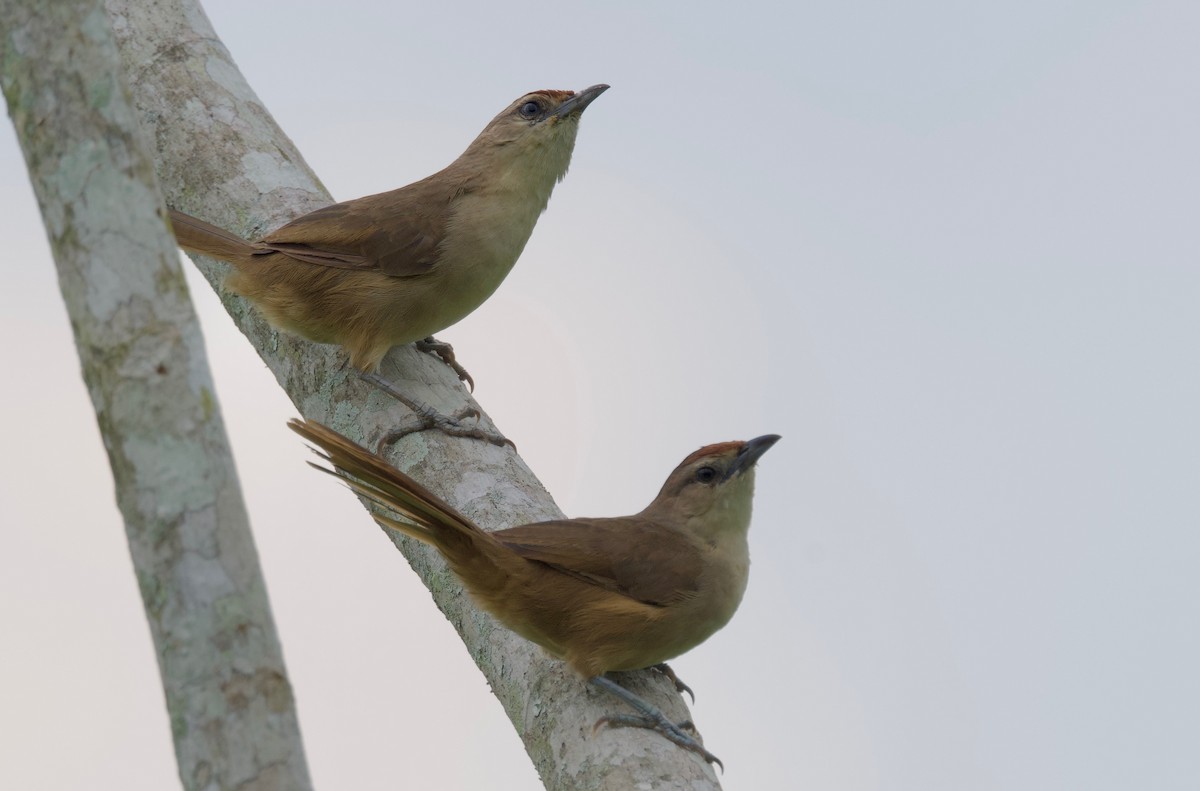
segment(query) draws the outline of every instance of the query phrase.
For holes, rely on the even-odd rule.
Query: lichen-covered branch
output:
[[[0,78],[40,205],[74,332],[84,375],[110,459],[118,501],[153,638],[170,715],[180,775],[186,789],[310,789],[294,703],[196,319],[168,226],[151,155],[124,82],[108,16],[100,0],[0,0]],[[68,499],[48,504],[71,530],[88,530],[88,514],[74,512]]]
[[[130,0],[107,1],[136,104],[156,147],[159,179],[170,203],[178,208],[253,238],[304,212],[327,204],[331,200],[243,79],[194,0],[163,0],[152,5]],[[551,789],[718,788],[713,770],[697,757],[644,730],[605,730],[593,736],[592,725],[615,706],[532,645],[499,626],[475,608],[433,551],[401,541],[400,547],[457,630],[512,721],[546,786]],[[245,302],[221,291],[224,265],[202,259],[196,262],[219,293],[232,316],[304,416],[324,422],[369,446],[411,416],[385,394],[362,383],[346,365],[344,353],[273,332]],[[392,460],[487,529],[562,516],[550,497],[515,452],[477,441],[424,432],[406,437],[392,450]],[[448,414],[474,401],[444,364],[409,348],[398,348],[385,359],[381,372],[415,399]],[[687,709],[669,682],[649,672],[623,678],[634,690],[681,720]],[[264,46],[272,46],[270,31],[264,31]]]

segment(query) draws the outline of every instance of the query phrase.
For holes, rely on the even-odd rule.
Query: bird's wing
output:
[[[492,533],[501,543],[527,559],[541,562],[570,575],[644,603],[665,606],[688,598],[697,592],[703,561],[701,548],[684,533],[635,515],[619,519],[581,519],[535,523]]]
[[[343,269],[374,270],[396,277],[409,277],[429,273],[437,263],[452,200],[468,191],[467,186],[450,184],[444,180],[426,179],[401,189],[332,205],[307,214],[270,233],[258,245],[258,254],[279,253],[307,263]]]

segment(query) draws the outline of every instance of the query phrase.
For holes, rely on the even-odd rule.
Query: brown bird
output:
[[[616,715],[597,722],[650,728],[710,761],[718,759],[653,706],[604,676],[606,672],[658,667],[669,675],[681,691],[685,688],[662,663],[700,644],[732,618],[747,585],[749,562],[747,534],[750,521],[755,462],[779,439],[778,434],[706,446],[689,455],[670,475],[655,500],[640,513],[625,517],[554,520],[487,532],[392,465],[319,422],[292,420],[288,426],[320,449],[337,472],[313,463],[313,467],[342,478],[357,492],[403,516],[406,521],[375,515],[381,525],[436,547],[479,605],[515,632],[562,659],[583,678],[628,702],[640,715]]]
[[[174,209],[170,214],[179,246],[234,264],[225,287],[255,302],[272,325],[315,342],[340,344],[349,352],[351,364],[363,372],[374,372],[391,346],[415,342],[440,354],[470,383],[447,345],[438,343],[430,336],[467,316],[495,291],[519,257],[555,186],[568,170],[582,111],[610,86],[596,85],[579,92],[546,89],[521,96],[491,121],[458,159],[441,171],[403,188],[328,206],[299,217],[255,243]]]

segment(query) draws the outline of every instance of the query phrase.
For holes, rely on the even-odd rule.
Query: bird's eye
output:
[[[524,119],[532,119],[538,116],[542,111],[542,106],[539,102],[530,100],[519,107],[518,112]]]
[[[695,477],[698,482],[705,483],[709,483],[716,479],[717,473],[715,469],[711,467],[705,466],[697,470]]]

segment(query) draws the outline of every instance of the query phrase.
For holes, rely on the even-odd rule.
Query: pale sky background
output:
[[[442,334],[476,378],[478,397],[570,515],[617,515],[642,508],[681,457],[705,443],[775,432],[785,437],[760,463],[749,592],[731,625],[674,665],[698,695],[693,711],[709,747],[725,761],[727,789],[949,790],[1194,789],[1200,787],[1200,416],[1200,5],[1193,2],[839,3],[400,3],[208,2],[214,24],[251,84],[338,200],[394,188],[441,168],[507,103],[529,89],[613,85],[585,114],[573,164],[512,275],[487,306]],[[0,133],[0,213],[6,220],[0,330],[7,342],[0,410],[8,424],[0,481],[0,788],[156,790],[178,786],[162,693],[106,464],[31,190],[8,122]],[[296,413],[198,276],[191,280],[298,701],[308,758],[318,789],[534,789],[539,783],[498,703],[413,574],[348,493],[305,468],[306,452],[283,422]]]

